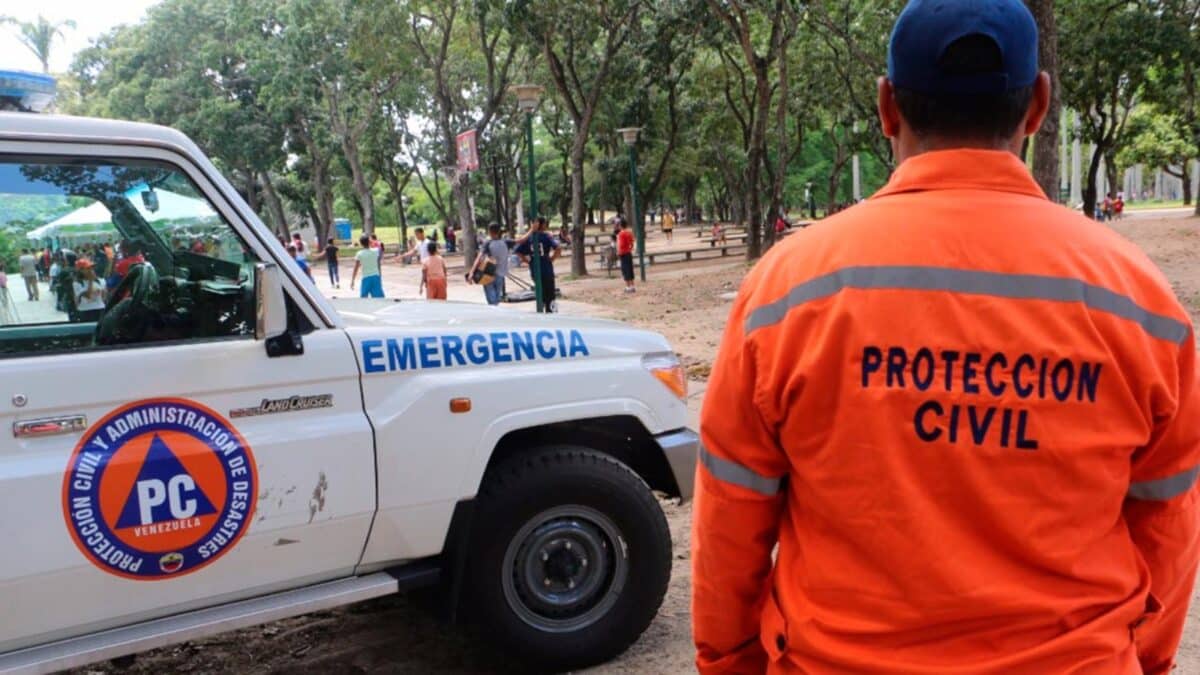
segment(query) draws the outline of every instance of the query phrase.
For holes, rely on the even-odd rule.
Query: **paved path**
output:
[[[27,298],[24,282],[19,275],[10,275],[8,278],[9,292],[12,299],[18,322],[22,324],[54,323],[67,321],[67,314],[54,309],[54,298],[48,283],[39,282],[39,301],[32,301]]]

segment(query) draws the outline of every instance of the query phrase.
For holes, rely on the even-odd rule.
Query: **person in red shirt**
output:
[[[622,276],[625,282],[625,293],[631,293],[636,292],[634,277],[633,255],[634,239],[628,223],[622,219],[620,223],[620,229],[617,235],[617,250]]]
[[[126,239],[121,242],[120,248],[122,256],[115,266],[115,273],[120,278],[124,278],[128,273],[130,267],[136,264],[145,262],[140,243],[134,240]]]
[[[775,222],[775,234],[778,235],[782,234],[789,226],[788,222],[784,218],[781,213],[777,218]]]

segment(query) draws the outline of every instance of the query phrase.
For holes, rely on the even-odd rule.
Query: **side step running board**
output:
[[[439,569],[427,563],[415,563],[394,570],[334,581],[153,620],[16,651],[0,655],[0,673],[49,673],[251,626],[349,604],[437,582]]]

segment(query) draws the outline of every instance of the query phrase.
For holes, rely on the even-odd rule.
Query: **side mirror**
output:
[[[284,335],[287,331],[287,309],[282,280],[282,272],[275,263],[256,263],[255,272],[255,290],[256,316],[255,339],[260,340],[268,340]]]

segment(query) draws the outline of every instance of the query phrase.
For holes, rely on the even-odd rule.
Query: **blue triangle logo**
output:
[[[157,434],[153,438],[147,455],[116,524],[117,529],[150,525],[155,523],[212,514],[217,511],[173,452]]]

